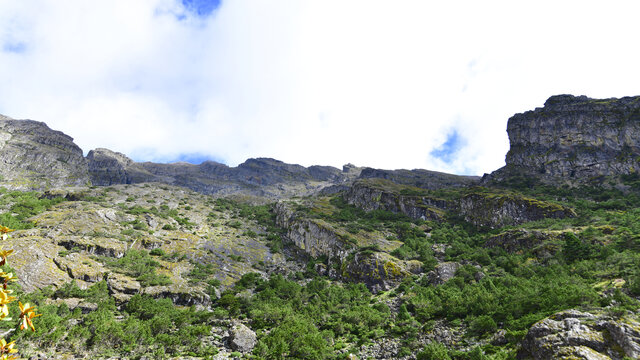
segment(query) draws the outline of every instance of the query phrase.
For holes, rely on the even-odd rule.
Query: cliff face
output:
[[[5,187],[16,189],[43,189],[49,187],[60,187],[70,185],[85,185],[89,182],[88,169],[81,149],[74,143],[72,138],[58,131],[51,130],[45,123],[28,120],[14,120],[3,116],[0,121],[0,171]]]
[[[508,225],[514,225],[546,218],[564,218],[576,216],[575,210],[553,203],[538,200],[507,192],[495,191],[482,188],[471,188],[462,192],[454,191],[444,194],[447,198],[440,198],[429,192],[418,188],[400,185],[381,179],[367,179],[356,181],[343,195],[344,199],[350,204],[354,205],[366,211],[381,209],[404,214],[413,219],[434,220],[444,221],[447,213],[464,218],[468,222],[479,227],[496,228]]]
[[[584,96],[558,95],[549,98],[541,108],[515,115],[509,119],[507,127],[510,143],[510,149],[506,157],[506,166],[491,175],[496,181],[515,174],[531,174],[549,182],[584,182],[599,176],[626,174],[636,172],[640,167],[640,97],[626,97],[618,99],[592,99]]]

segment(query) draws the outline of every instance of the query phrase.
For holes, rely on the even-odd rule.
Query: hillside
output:
[[[71,138],[38,122],[0,119],[4,141],[0,155],[7,165],[0,191],[0,224],[16,229],[2,247],[15,250],[2,270],[16,273],[19,300],[35,304],[43,315],[35,320],[37,332],[12,332],[13,323],[0,323],[7,339],[16,341],[22,357],[50,359],[232,359],[640,359],[640,181],[635,130],[640,121],[635,115],[636,98],[596,100],[583,97],[555,96],[542,108],[511,117],[508,128],[511,144],[506,167],[480,179],[422,170],[382,170],[345,165],[342,170],[324,166],[303,167],[265,158],[250,159],[236,168],[208,161],[199,165],[138,163],[121,154],[105,149],[92,150],[85,159]]]

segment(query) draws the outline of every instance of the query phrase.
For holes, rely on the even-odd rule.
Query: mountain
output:
[[[492,173],[490,179],[499,180],[514,176],[531,176],[546,182],[558,184],[566,183],[575,184],[597,180],[603,176],[630,174],[640,170],[640,96],[608,99],[592,99],[585,96],[560,95],[550,97],[541,108],[515,115],[508,120],[507,128],[510,144],[510,149],[506,156],[506,166]]]
[[[640,358],[640,178],[637,173],[637,97],[600,100],[563,95],[549,98],[544,107],[512,116],[507,125],[511,144],[505,167],[481,178],[421,170],[386,170],[356,167],[302,166],[265,158],[249,159],[235,168],[209,160],[200,164],[135,162],[123,154],[106,149],[91,150],[85,159],[71,138],[36,121],[0,118],[0,158],[4,165],[0,191],[0,224],[17,230],[2,245],[2,251],[13,249],[0,275],[17,274],[17,285],[7,284],[21,301],[36,305],[42,316],[34,320],[37,331],[31,335],[15,332],[13,322],[0,322],[6,340],[15,340],[22,357],[36,359],[116,358],[133,359],[255,358],[260,359],[621,359]]]
[[[81,149],[74,143],[71,137],[58,131],[51,130],[45,123],[29,120],[16,120],[0,115],[0,174],[4,186],[17,189],[41,189],[57,187],[68,185],[87,185],[89,181],[88,169]]]

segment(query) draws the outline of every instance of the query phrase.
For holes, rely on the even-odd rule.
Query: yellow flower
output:
[[[0,305],[5,305],[12,302],[17,298],[13,296],[8,295],[13,291],[9,290],[5,290],[1,288],[0,289]]]
[[[9,250],[2,250],[0,247],[0,258],[1,258],[0,262],[0,266],[6,265],[5,264],[7,260],[7,256],[9,256],[14,251],[13,249]]]
[[[4,281],[2,285],[5,290],[7,289],[7,285],[11,282],[13,282],[17,281],[17,277],[11,273],[0,272],[0,279],[1,277]]]
[[[3,337],[1,340],[0,338],[0,354],[4,355],[5,354],[17,353],[17,349],[14,349],[15,343],[15,341],[8,343],[6,341]]]
[[[24,304],[24,305],[19,301],[20,317],[22,320],[22,324],[20,325],[20,329],[23,330],[29,327],[34,331],[35,331],[32,321],[33,318],[43,315],[41,314],[35,314],[35,307],[30,307],[28,303]]]
[[[8,233],[14,231],[14,230],[4,226],[0,226],[0,231],[2,240],[6,240],[8,237]]]

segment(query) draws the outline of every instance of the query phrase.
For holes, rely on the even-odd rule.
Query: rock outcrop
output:
[[[240,323],[236,323],[230,330],[230,335],[229,342],[230,346],[233,350],[238,351],[243,353],[247,353],[251,351],[255,346],[257,342],[257,337],[255,333],[249,328],[245,325]]]
[[[617,317],[612,316],[602,312],[582,312],[574,310],[568,310],[556,314],[533,325],[522,342],[521,349],[518,354],[518,359],[531,359],[535,360],[554,359],[616,360],[626,358],[640,359],[640,322],[638,322],[637,316],[630,313]]]
[[[547,218],[558,218],[575,217],[577,213],[573,209],[553,203],[538,200],[507,192],[482,188],[470,188],[462,192],[450,192],[446,198],[436,197],[433,193],[411,186],[400,185],[387,180],[377,179],[357,180],[343,195],[344,199],[349,203],[367,211],[381,209],[404,214],[413,219],[434,220],[444,220],[446,212],[463,218],[468,222],[479,227],[496,228],[508,225],[515,225]]]
[[[348,232],[322,219],[308,217],[306,214],[296,211],[296,203],[281,201],[275,205],[276,223],[286,230],[285,238],[299,249],[314,258],[322,256],[326,257],[331,267],[339,267],[341,271],[337,272],[332,268],[328,270],[324,265],[319,268],[320,272],[325,273],[330,277],[355,282],[361,282],[374,292],[388,290],[399,283],[403,278],[422,272],[422,263],[418,261],[407,261],[399,259],[380,249],[389,248],[389,241],[385,239],[369,239],[366,244],[362,238],[360,242]],[[394,249],[400,245],[390,246]]]
[[[372,178],[379,178],[389,180],[399,184],[408,185],[426,189],[435,190],[443,188],[453,188],[470,186],[478,183],[481,177],[473,176],[462,176],[421,169],[407,170],[386,170],[370,168],[364,168],[361,172],[359,178],[365,179]]]
[[[2,179],[3,186],[14,189],[40,189],[60,187],[72,185],[85,185],[89,183],[88,168],[81,149],[74,143],[72,138],[58,131],[51,130],[45,123],[29,120],[18,120],[2,117],[0,121],[0,175]]]
[[[585,96],[560,95],[550,97],[541,108],[515,115],[509,119],[507,128],[510,144],[510,149],[506,156],[506,166],[498,170],[484,179],[498,181],[505,180],[512,176],[534,176],[546,182],[555,183],[581,183],[602,176],[629,174],[640,170],[640,97],[626,97],[618,99],[592,99]]]

